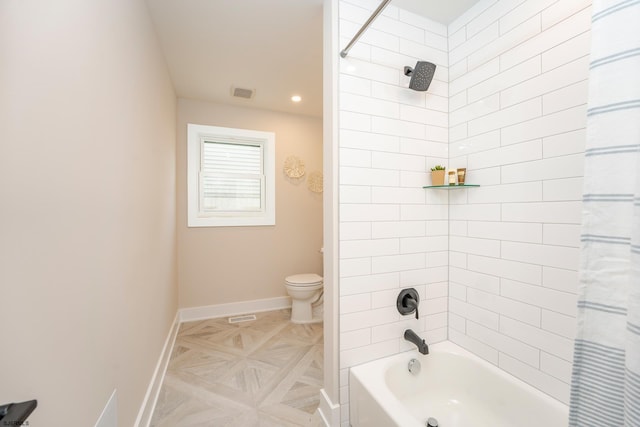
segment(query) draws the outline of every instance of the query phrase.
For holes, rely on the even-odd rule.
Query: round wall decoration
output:
[[[310,173],[307,181],[308,189],[313,192],[319,193],[323,193],[323,176],[322,172],[315,171]]]
[[[291,178],[299,178],[305,175],[305,165],[303,161],[295,156],[290,156],[286,158],[283,169],[286,175]]]

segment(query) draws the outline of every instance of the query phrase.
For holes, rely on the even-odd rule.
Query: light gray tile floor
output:
[[[252,427],[322,426],[317,410],[323,378],[323,337],[322,324],[298,325],[291,323],[289,309],[255,314],[258,320],[231,324],[224,318],[185,323],[181,325],[151,422],[151,427],[193,427],[197,426]]]

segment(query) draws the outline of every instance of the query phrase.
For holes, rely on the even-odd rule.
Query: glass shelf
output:
[[[457,184],[455,185],[446,185],[428,186],[424,186],[421,188],[447,189],[456,189],[474,187],[478,187],[481,185],[465,184]]]

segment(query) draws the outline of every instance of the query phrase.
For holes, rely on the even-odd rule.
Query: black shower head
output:
[[[436,65],[432,63],[424,61],[418,61],[414,69],[405,65],[404,70],[404,74],[411,77],[409,88],[418,91],[427,91],[434,76]]]

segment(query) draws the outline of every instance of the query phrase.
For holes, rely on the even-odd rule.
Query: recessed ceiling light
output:
[[[295,95],[291,97],[291,99],[292,101],[298,103],[296,102],[300,102],[302,98],[299,95]]]

